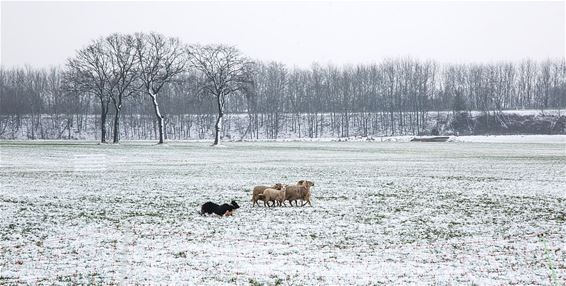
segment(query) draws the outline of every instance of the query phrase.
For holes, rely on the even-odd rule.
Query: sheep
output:
[[[253,188],[252,201],[253,202],[252,207],[256,205],[256,204],[259,206],[258,200],[262,200],[265,204],[265,200],[263,196],[264,190],[270,188],[278,190],[281,190],[282,188],[282,184],[278,183],[277,183],[270,187],[268,186],[256,186]]]
[[[310,201],[311,194],[310,189],[307,188],[305,192],[303,194],[303,199],[301,200],[302,202],[304,201],[301,206],[305,206],[308,203],[312,208],[312,205]]]
[[[308,188],[315,186],[314,182],[306,180],[301,180],[297,182],[297,185],[301,185],[308,186]]]
[[[302,206],[306,205],[308,203],[311,207],[312,205],[310,201],[311,191],[310,193],[310,188],[315,186],[314,182],[306,180],[302,180],[297,183],[300,184],[306,188],[306,192],[303,193]],[[303,203],[303,200],[307,202]]]
[[[298,206],[297,200],[301,199],[301,206],[304,206],[307,202],[311,207],[310,196],[310,187],[314,186],[314,182],[310,181],[302,180],[295,185],[291,185],[287,186],[286,191],[286,196],[285,200],[289,201],[290,205],[293,206],[292,202],[294,201],[296,206]],[[303,203],[304,200],[306,203]]]
[[[304,197],[303,193],[306,192],[306,188],[303,186],[291,185],[287,187],[285,200],[288,201],[291,206],[293,206],[293,202],[295,202],[295,206],[298,206],[297,201],[298,199],[302,199]]]
[[[286,197],[286,190],[287,186],[283,186],[281,190],[279,190],[272,188],[268,188],[264,190],[263,195],[264,205],[265,205],[269,206],[269,202],[273,202],[273,206],[277,205],[280,206],[283,204]]]

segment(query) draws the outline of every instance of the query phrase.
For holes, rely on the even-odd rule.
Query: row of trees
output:
[[[69,85],[65,88],[78,93],[87,93],[94,94],[100,102],[101,122],[101,141],[105,143],[106,119],[110,102],[114,108],[114,143],[119,142],[120,130],[119,125],[121,112],[125,99],[132,95],[147,95],[152,103],[154,113],[158,123],[159,143],[164,142],[164,116],[160,108],[159,99],[161,91],[168,85],[181,79],[180,75],[190,71],[194,73],[192,80],[198,81],[196,92],[210,95],[216,98],[218,114],[214,145],[218,144],[220,128],[224,111],[225,98],[242,90],[251,83],[251,62],[241,55],[235,47],[219,45],[200,46],[200,45],[187,46],[175,38],[169,38],[157,33],[138,33],[131,35],[115,34],[96,40],[85,48],[78,51],[76,56],[70,59],[64,72],[64,82]]]
[[[310,69],[290,68],[280,63],[251,62],[234,47],[219,45],[185,45],[178,40],[154,33],[138,33],[132,35],[114,34],[94,41],[76,53],[64,68],[54,68],[49,70],[26,68],[0,69],[0,112],[4,121],[0,128],[12,128],[16,121],[8,119],[22,115],[31,115],[31,132],[42,132],[41,117],[47,114],[60,133],[82,128],[88,117],[97,114],[101,141],[106,142],[108,116],[114,116],[111,126],[114,142],[119,142],[124,110],[128,115],[153,116],[160,144],[165,140],[165,113],[169,116],[217,114],[214,124],[215,144],[219,142],[223,117],[226,112],[248,114],[248,125],[244,133],[251,138],[277,138],[283,123],[289,125],[300,134],[306,130],[309,137],[318,137],[327,127],[337,131],[338,136],[349,136],[352,119],[363,131],[363,135],[369,135],[379,121],[388,134],[421,133],[426,127],[427,116],[432,111],[478,110],[496,117],[505,109],[561,109],[566,103],[566,63],[565,59],[540,62],[526,60],[518,63],[441,65],[435,62],[410,59],[391,59],[375,64],[339,67],[314,65]]]

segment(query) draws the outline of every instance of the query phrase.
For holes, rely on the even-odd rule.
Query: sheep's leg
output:
[[[305,203],[301,205],[304,206],[308,203],[310,207],[311,206],[312,208],[312,205],[310,201],[311,200],[307,200],[304,202]]]

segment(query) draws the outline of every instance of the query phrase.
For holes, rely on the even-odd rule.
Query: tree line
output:
[[[442,64],[408,58],[388,59],[379,63],[341,66],[313,64],[310,68],[291,68],[281,63],[254,61],[246,57],[235,47],[222,45],[188,45],[176,39],[156,33],[116,34],[94,40],[70,58],[65,66],[46,69],[30,68],[0,68],[0,134],[25,127],[29,138],[63,138],[95,124],[103,143],[111,133],[113,142],[118,143],[122,134],[141,131],[132,129],[132,124],[144,130],[139,137],[149,136],[152,132],[159,143],[183,130],[190,130],[192,124],[199,124],[203,133],[214,132],[214,144],[220,143],[224,114],[239,114],[247,118],[242,135],[251,138],[278,138],[284,125],[300,136],[319,137],[329,129],[338,136],[371,135],[378,131],[388,135],[419,134],[425,131],[431,113],[438,112],[480,111],[497,120],[505,109],[562,109],[566,103],[566,61],[562,59],[541,61],[506,62],[483,64]],[[22,126],[22,118],[26,118],[27,126]],[[120,125],[128,119],[128,126]],[[349,129],[356,125],[356,133]]]

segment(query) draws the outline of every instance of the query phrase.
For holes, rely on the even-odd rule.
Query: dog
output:
[[[231,216],[235,210],[239,208],[239,206],[235,201],[231,201],[231,204],[226,204],[219,205],[215,203],[209,201],[209,202],[204,203],[201,207],[200,215],[210,214],[214,213],[220,216]]]

